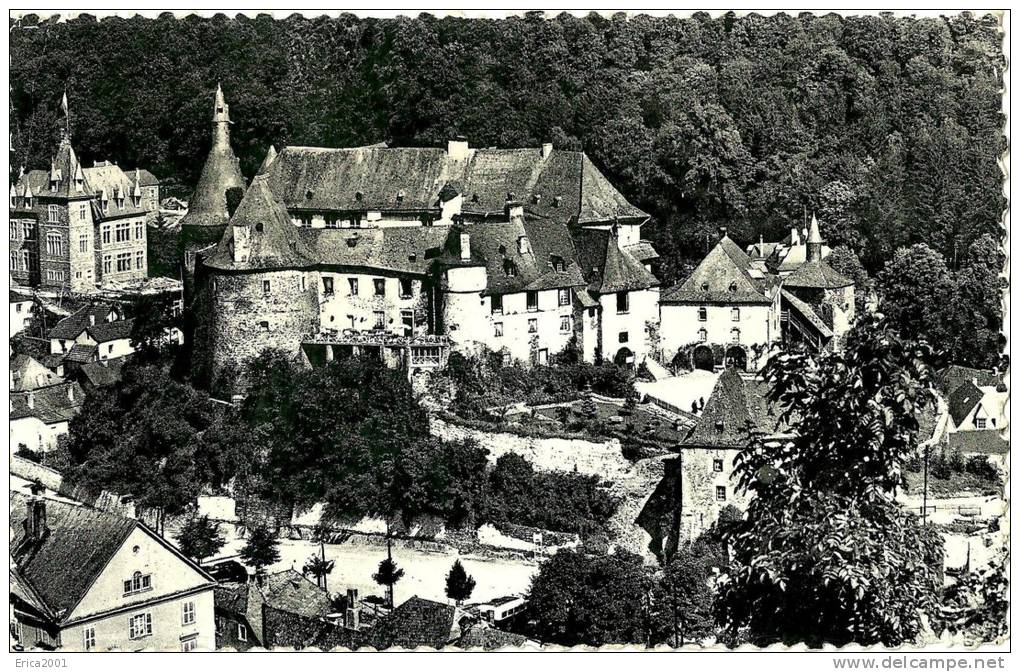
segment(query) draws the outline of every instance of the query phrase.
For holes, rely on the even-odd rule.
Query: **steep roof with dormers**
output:
[[[757,273],[752,269],[750,257],[725,234],[684,282],[663,292],[660,303],[679,303],[770,304],[767,280],[764,273]]]

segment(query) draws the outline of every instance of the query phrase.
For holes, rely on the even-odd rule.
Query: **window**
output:
[[[493,295],[491,298],[491,312],[494,314],[503,314],[503,299],[502,295]]]
[[[182,624],[185,625],[194,624],[196,621],[196,616],[195,601],[189,601],[184,603],[183,602],[182,615]]]
[[[63,270],[46,270],[46,279],[51,282],[62,282],[64,279],[64,274]]]
[[[707,342],[708,338],[707,337],[707,331],[705,328],[701,328],[698,333],[699,333],[699,342],[703,342],[701,343]]]
[[[116,259],[116,271],[119,272],[131,271],[131,252],[126,252],[117,254]]]
[[[413,285],[412,280],[408,279],[400,279],[399,284],[399,288],[400,298],[405,298],[403,299],[411,298],[413,293]]]
[[[975,418],[975,426],[977,430],[982,430],[986,428],[986,419],[982,418]]]
[[[134,226],[135,236],[135,240],[141,240],[144,236],[144,221],[140,220],[135,222]]]
[[[109,244],[111,241],[111,229],[109,225],[102,225],[102,244]]]
[[[528,291],[526,294],[527,306],[527,310],[532,311],[538,311],[538,291]]]
[[[129,623],[129,635],[130,639],[137,639],[152,635],[152,620],[150,612],[131,616]]]
[[[384,329],[385,325],[385,313],[382,311],[373,311],[374,319],[374,329],[379,330]]]
[[[504,272],[507,277],[516,277],[517,273],[517,268],[515,263],[508,259],[504,261]]]
[[[112,255],[104,255],[103,260],[103,273],[108,274],[112,272]]]
[[[141,270],[145,267],[144,251],[136,251],[135,256],[135,266],[136,270]]]
[[[339,228],[338,217],[334,214],[328,214],[324,216],[325,220],[325,228]]]
[[[567,306],[571,304],[571,297],[570,288],[558,289],[558,306]]]
[[[93,650],[96,645],[95,627],[86,627],[83,631],[83,642],[85,651]]]
[[[354,278],[348,279],[349,285],[349,296],[358,296],[358,279]]]
[[[624,314],[629,312],[629,294],[625,291],[616,293],[616,302],[617,314]]]
[[[125,595],[133,593],[142,592],[151,589],[151,575],[144,575],[140,572],[136,571],[132,576],[132,578],[124,581],[124,591]]]
[[[306,280],[306,276],[302,275],[301,276],[299,280],[299,290],[303,292],[305,291],[307,287]]]
[[[704,322],[707,321],[707,307],[702,306],[698,308],[698,321]]]
[[[494,323],[494,333],[495,337],[502,337],[504,334],[504,326],[502,322]]]
[[[553,255],[551,258],[551,262],[554,270],[558,272],[565,272],[566,269],[564,259],[559,256]]]
[[[260,321],[259,324],[260,331],[265,332],[269,332],[270,328],[269,327],[269,322],[267,321]]]
[[[538,364],[543,366],[548,365],[548,349],[543,348],[538,351]]]
[[[59,215],[60,211],[59,206],[51,204],[49,205],[47,210],[48,216],[48,221],[52,223],[59,223]]]
[[[737,328],[732,328],[730,334],[732,343],[740,343],[740,330]]]
[[[35,224],[33,220],[22,220],[22,228],[23,236],[26,240],[34,238],[35,232],[34,230]]]
[[[739,307],[733,307],[731,310],[731,315],[732,321],[740,321],[740,311]]]
[[[262,290],[263,294],[267,294],[267,295],[271,293],[271,280],[262,280]]]
[[[79,219],[83,220],[87,220],[87,204],[83,203],[79,207]]]
[[[374,288],[374,292],[375,296],[385,296],[385,279],[378,278],[373,280]]]
[[[729,291],[732,292],[736,292],[737,290],[737,284],[734,280],[729,286]]]
[[[10,266],[11,270],[25,270],[23,269],[19,269],[19,260],[20,256],[17,250],[12,250],[10,253]]]
[[[79,246],[80,252],[85,253],[88,251],[88,233],[81,233],[79,237]]]
[[[21,266],[22,270],[31,270],[30,255],[31,254],[29,250],[24,250],[24,249],[20,251],[20,258]]]
[[[10,240],[18,240],[19,228],[20,228],[16,220],[12,220],[9,226]]]
[[[48,255],[55,256],[62,256],[63,254],[62,239],[60,233],[47,233],[46,247]]]
[[[305,227],[312,227],[312,215],[308,214],[302,214],[298,216],[300,222],[300,226]]]
[[[629,339],[629,332],[619,332],[618,339],[619,343],[623,344],[628,343]]]
[[[561,333],[569,333],[571,330],[571,316],[561,316],[560,329]]]
[[[537,325],[537,318],[532,318],[528,320],[528,333],[537,333],[538,330]]]
[[[181,648],[182,652],[192,652],[197,650],[197,637],[191,637],[181,641]]]
[[[323,287],[323,291],[324,295],[331,296],[334,294],[334,283],[333,278],[329,277],[322,277]]]
[[[719,458],[715,458],[713,461],[713,472],[723,472],[723,459]]]
[[[115,225],[115,242],[126,242],[130,240],[130,222],[120,222]]]
[[[721,502],[726,501],[727,498],[726,493],[726,486],[715,486],[715,500]]]
[[[237,624],[237,639],[243,642],[248,642],[247,635],[247,627],[243,624]]]

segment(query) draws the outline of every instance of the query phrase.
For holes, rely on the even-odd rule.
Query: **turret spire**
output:
[[[823,242],[820,234],[818,222],[814,213],[812,213],[810,227],[807,240],[806,261],[820,261],[822,257],[822,246]]]

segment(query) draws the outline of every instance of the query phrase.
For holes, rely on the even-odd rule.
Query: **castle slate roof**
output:
[[[62,379],[37,360],[25,354],[18,354],[10,361],[11,387],[11,392],[18,392],[38,389],[62,382]]]
[[[80,412],[85,396],[83,389],[77,382],[62,382],[45,387],[25,392],[10,392],[10,421],[34,416],[47,425],[51,425],[69,421]]]
[[[204,262],[209,267],[221,270],[266,270],[288,268],[305,268],[313,265],[313,256],[291,220],[283,203],[276,198],[270,189],[266,175],[258,175],[247,190],[215,250]],[[233,251],[235,231],[242,227],[247,229],[250,243],[250,253],[247,260],[235,261]]]
[[[260,165],[256,173],[258,175],[266,173],[271,165],[275,160],[277,156],[277,152],[274,145],[271,144],[268,149],[266,155]]]
[[[93,201],[93,213],[98,220],[146,214],[143,205],[134,205],[132,194],[135,185],[134,180],[130,177],[118,166],[109,162],[105,162],[88,168],[84,168],[84,174],[90,188],[96,193],[97,199]],[[101,200],[106,198],[106,209],[103,209]],[[121,200],[121,206],[117,203],[118,195]]]
[[[690,448],[744,448],[748,441],[748,430],[756,434],[768,436],[779,436],[788,434],[790,430],[786,424],[780,422],[780,408],[767,400],[768,385],[759,379],[746,380],[733,368],[727,368],[721,374],[695,426],[680,446]]]
[[[728,237],[724,235],[684,282],[663,292],[661,303],[688,303],[771,304],[764,278],[754,278],[751,273],[751,261],[747,254]]]
[[[136,520],[107,513],[85,506],[77,506],[54,500],[46,500],[46,524],[49,532],[39,540],[32,539],[27,531],[26,520],[29,497],[17,492],[10,492],[11,529],[10,552],[22,579],[32,590],[44,608],[44,615],[57,621],[63,620],[85,595],[94,581],[138,524]]]
[[[618,246],[618,239],[612,231],[603,229],[586,229],[576,228],[571,231],[583,273],[588,283],[588,290],[596,294],[607,294],[622,291],[633,291],[658,286],[659,282],[644,266],[640,261]]]
[[[488,651],[504,648],[519,648],[528,643],[527,638],[521,635],[478,624],[471,626],[455,643],[456,647],[463,649],[474,649],[479,648]]]
[[[17,196],[23,197],[28,187],[34,197],[69,199],[92,198],[93,191],[83,173],[81,164],[71,144],[69,136],[64,132],[56,153],[51,159],[51,168],[47,170],[31,170],[20,177],[15,189]],[[76,174],[81,174],[83,191],[77,191],[74,179]],[[55,190],[51,189],[51,176],[57,177]]]
[[[312,258],[321,266],[357,270],[380,270],[422,276],[426,274],[433,259],[439,255],[447,238],[449,227],[406,226],[348,229],[313,228],[303,227],[296,230]]]
[[[214,602],[216,608],[245,618],[259,644],[266,644],[263,628],[263,611],[266,605],[287,613],[306,618],[322,617],[331,612],[331,602],[328,593],[293,568],[276,573],[267,575],[261,587],[255,580],[243,583],[227,582],[217,585],[214,591]]]
[[[853,281],[847,278],[832,268],[827,262],[818,260],[804,262],[783,281],[784,286],[795,288],[832,289],[845,287],[854,285]]]
[[[563,223],[574,221],[582,224],[614,220],[645,220],[648,215],[632,205],[614,188],[583,153],[554,149],[545,156],[540,148],[510,149],[469,149],[465,158],[451,157],[445,149],[416,147],[395,148],[375,146],[340,149],[295,146],[282,149],[268,171],[273,188],[291,210],[438,212],[441,191],[448,185],[453,186],[463,195],[462,214],[476,217],[502,214],[507,200],[522,200],[527,212]]]
[[[956,389],[948,398],[948,405],[950,414],[953,420],[954,424],[959,425],[969,414],[981,400],[984,395],[983,391],[969,381],[961,384]]]
[[[139,177],[139,185],[142,187],[160,186],[160,181],[153,173],[146,169],[142,168],[137,168],[137,169],[127,169],[123,172],[130,175],[134,175],[135,170],[137,170]]]
[[[53,339],[74,340],[94,322],[97,324],[107,322],[112,315],[115,319],[119,316],[118,312],[111,304],[99,302],[86,305],[71,315],[61,320],[53,326],[47,335],[47,338]]]

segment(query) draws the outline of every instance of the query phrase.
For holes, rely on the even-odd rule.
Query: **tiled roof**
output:
[[[737,304],[771,304],[764,279],[754,278],[751,273],[751,259],[727,236],[723,236],[687,279],[679,285],[664,291],[661,299],[661,303],[714,303]]]
[[[831,329],[822,318],[815,311],[813,307],[786,290],[782,290],[782,299],[787,302],[790,308],[794,310],[799,314],[824,338],[831,338],[833,334]]]
[[[730,368],[723,371],[695,426],[688,437],[680,444],[684,447],[741,448],[747,445],[747,433],[749,429],[755,433],[767,436],[783,435],[789,433],[789,426],[779,422],[780,409],[767,400],[768,385],[762,380],[744,380],[736,369]]]
[[[313,265],[313,256],[291,220],[283,203],[276,198],[270,189],[266,175],[257,175],[240,203],[214,252],[203,262],[209,267],[224,270],[256,270],[290,268],[306,268]],[[250,252],[247,260],[234,261],[234,245],[240,229],[245,229],[249,240]]]
[[[293,569],[266,576],[261,587],[255,580],[243,583],[225,582],[217,585],[214,594],[215,607],[246,620],[258,643],[265,645],[266,641],[263,629],[263,610],[265,605],[296,616],[310,619],[324,616],[331,612],[331,601],[328,594],[314,583]]]
[[[825,261],[810,261],[802,264],[784,280],[783,284],[787,287],[825,289],[847,287],[855,283],[836,271]]]
[[[986,429],[988,430],[964,431],[955,432],[948,435],[948,440],[950,448],[958,449],[964,453],[1001,454],[1009,454],[1009,441],[1003,438],[998,429]]]
[[[98,350],[97,345],[90,345],[75,343],[64,357],[64,361],[69,362],[82,364],[88,362],[95,361]]]
[[[93,213],[100,219],[105,219],[144,214],[145,210],[141,205],[135,206],[131,196],[135,185],[133,181],[118,165],[107,163],[84,169],[84,173],[89,186],[95,193],[97,197],[93,204]],[[102,209],[102,201],[105,197],[106,209]],[[118,205],[118,193],[122,204]]]
[[[45,387],[59,383],[62,379],[34,358],[24,354],[19,354],[10,361],[11,385],[11,391],[16,392],[32,390]]]
[[[958,386],[948,399],[949,411],[955,425],[959,425],[981,400],[984,395],[983,391],[969,381]]]
[[[50,425],[71,420],[80,410],[85,397],[84,391],[77,382],[64,382],[28,392],[12,392],[10,396],[10,420],[34,417],[45,423]]]
[[[411,649],[418,647],[442,648],[453,641],[460,633],[454,630],[459,625],[455,622],[456,608],[452,605],[432,601],[414,596],[397,607],[388,615],[380,619],[373,629],[373,638],[378,648],[401,647]]]
[[[107,322],[111,314],[119,318],[119,313],[111,304],[101,303],[94,303],[83,307],[71,315],[61,320],[51,329],[46,337],[53,339],[72,340],[76,338],[90,326],[94,320],[96,324]]]
[[[59,621],[79,602],[137,524],[134,519],[113,515],[83,506],[76,506],[53,500],[46,500],[46,521],[48,532],[40,541],[29,538],[25,524],[29,497],[13,491],[10,495],[11,527],[11,555],[21,575],[36,593],[46,608],[46,615]]]
[[[98,322],[94,325],[88,327],[86,332],[98,343],[106,343],[111,341],[130,338],[134,323],[134,319],[125,319],[111,322]]]
[[[115,385],[120,382],[122,365],[118,362],[122,360],[115,360],[107,363],[89,362],[80,367],[79,372],[87,380],[89,384],[96,388],[109,387]]]
[[[141,187],[159,186],[160,182],[156,176],[148,170],[143,168],[139,168],[137,169],[139,176],[139,183]],[[135,169],[125,170],[125,173],[134,176]]]
[[[778,248],[773,251],[774,258],[770,260],[774,264],[778,264],[778,270],[781,272],[792,272],[804,264],[807,258],[807,246],[805,242],[785,248]],[[822,245],[822,259],[829,256],[831,250],[828,246]],[[786,244],[788,245],[789,237],[788,235]]]
[[[425,275],[434,258],[439,255],[447,237],[449,227],[406,226],[357,229],[333,229],[299,228],[298,233],[313,259],[322,267],[338,267],[346,269],[384,270],[402,274]]]
[[[480,624],[476,624],[467,630],[454,644],[457,648],[466,649],[474,649],[479,648],[489,651],[504,648],[519,648],[525,645],[528,641],[526,637]]]
[[[574,228],[571,232],[574,241],[581,270],[588,283],[588,291],[598,294],[607,294],[622,291],[632,291],[658,286],[659,282],[642,264],[629,253],[619,247],[617,237],[610,230]]]
[[[623,247],[623,249],[636,259],[642,262],[647,262],[661,257],[654,248],[653,244],[648,241],[642,240],[637,243]]]
[[[936,384],[944,396],[950,396],[961,384],[975,381],[979,387],[996,386],[1002,382],[1002,376],[996,374],[995,372],[958,365],[950,365],[938,372],[936,376]]]
[[[94,193],[87,180],[82,173],[82,191],[78,191],[75,182],[75,175],[81,173],[82,167],[66,133],[62,137],[56,153],[51,160],[51,168],[47,170],[33,170],[21,176],[16,187],[18,197],[24,196],[26,187],[30,189],[33,197],[56,198],[64,199],[71,198],[90,198]],[[56,190],[51,189],[51,176],[57,176]]]
[[[510,195],[523,202],[528,212],[564,223],[574,220],[584,223],[620,219],[646,219],[647,215],[633,206],[608,182],[583,153],[554,149],[545,157],[540,149],[473,149],[462,159],[451,157],[444,148],[393,148],[376,146],[341,149],[296,146],[283,149],[268,171],[273,187],[289,208],[342,211],[438,211],[441,190],[448,185],[455,186],[463,196],[462,213],[477,216],[501,213]]]

